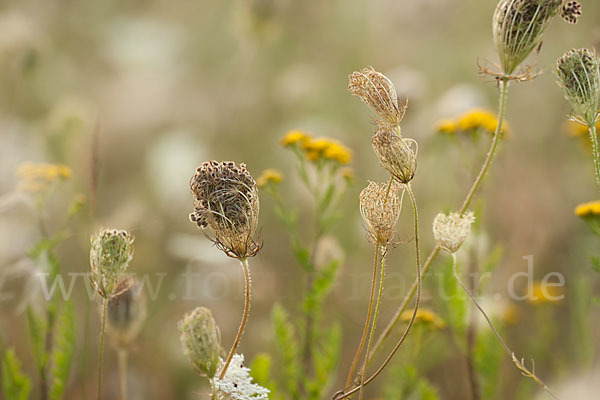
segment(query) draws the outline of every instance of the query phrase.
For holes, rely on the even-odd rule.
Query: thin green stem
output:
[[[370,296],[368,309],[359,346],[358,347],[355,355],[350,369],[348,375],[345,389],[348,389],[351,385],[354,374],[355,369],[358,363],[359,358],[362,353],[367,336],[369,324],[372,314],[373,303],[376,286],[377,271],[378,267],[379,251],[380,247],[379,244],[376,244],[375,249],[375,253],[371,286]]]
[[[486,158],[478,175],[472,185],[460,209],[460,215],[467,210],[487,172],[496,153],[496,149],[500,138],[505,113],[508,88],[508,79],[505,77],[499,80],[499,102],[498,123]],[[384,330],[380,335],[369,357],[370,360],[374,357],[400,320],[402,314],[415,294],[419,283],[417,278],[413,283],[409,291],[394,315]],[[438,243],[433,249],[422,268],[422,274],[418,279],[422,279],[428,271],[437,255],[439,254],[440,248]]]
[[[374,334],[376,327],[379,311],[383,289],[385,274],[385,265],[386,249],[382,247],[381,265],[380,280],[377,299],[376,301],[373,319],[369,336],[366,352],[367,356],[370,352],[371,348]],[[362,400],[363,396],[363,391],[365,378],[368,365],[366,357],[365,359],[362,368],[360,388],[359,399]],[[379,243],[375,246],[379,247]]]
[[[243,258],[239,260],[241,264],[244,273],[245,289],[245,297],[244,308],[241,322],[236,336],[223,367],[219,375],[219,379],[223,379],[230,363],[238,347],[246,325],[249,313],[250,308],[251,288],[251,281],[248,263],[247,258]]]
[[[100,341],[99,348],[98,371],[97,396],[98,400],[101,400],[102,386],[102,365],[104,344],[104,340],[106,324],[106,319],[108,299],[104,297],[103,301],[102,314],[102,320]]]
[[[119,347],[117,351],[118,355],[118,362],[119,384],[119,400],[127,400],[127,394],[128,358],[128,349],[124,347]]]
[[[596,182],[600,185],[600,158],[598,146],[598,142],[596,128],[595,123],[588,126],[591,140],[592,142],[592,146],[594,161],[594,165],[596,178]]]
[[[472,302],[480,312],[487,322],[495,336],[507,352],[511,357],[513,362],[522,373],[523,375],[532,379],[542,387],[542,389],[548,393],[553,399],[560,400],[548,387],[543,381],[536,376],[534,368],[530,370],[526,368],[522,360],[518,360],[513,351],[508,346],[497,331],[489,317],[460,278],[457,271],[457,258],[455,253],[452,253],[452,269],[455,278],[464,291],[465,291]]]

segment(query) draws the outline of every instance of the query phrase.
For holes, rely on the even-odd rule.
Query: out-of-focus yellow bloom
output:
[[[578,205],[575,209],[575,213],[577,216],[582,217],[594,215],[599,215],[600,217],[600,200],[596,200],[596,201],[589,202]]]
[[[574,121],[567,121],[565,125],[565,130],[567,134],[571,137],[580,139],[585,149],[591,152],[592,146],[592,142],[590,139],[589,128],[586,126],[581,124]],[[596,129],[600,131],[600,121],[596,123]]]
[[[290,130],[283,137],[280,142],[283,147],[286,147],[298,144],[303,145],[311,139],[311,135],[303,131],[299,130]]]
[[[264,170],[261,174],[256,181],[258,187],[261,188],[265,186],[270,183],[276,184],[280,183],[283,179],[283,174],[279,171],[275,169],[269,169]]]
[[[483,130],[491,134],[495,132],[498,122],[495,114],[488,110],[484,109],[472,109],[452,119],[443,119],[436,124],[436,130],[441,133],[453,134],[461,132],[473,132],[479,130]],[[507,122],[503,120],[501,131],[501,136],[506,137],[510,129]]]
[[[502,319],[505,323],[513,325],[517,323],[519,323],[518,322],[520,318],[520,310],[515,304],[511,303],[509,304],[508,304],[506,308],[502,314]]]
[[[347,164],[351,161],[352,155],[351,150],[340,144],[336,142],[332,142],[324,151],[324,158],[332,160],[339,162],[341,164]]]
[[[18,188],[21,190],[33,193],[44,191],[50,184],[59,180],[69,179],[72,176],[72,172],[70,168],[64,165],[59,165],[43,163],[35,163],[27,162],[20,165],[15,174],[21,179]]]
[[[353,168],[349,167],[345,167],[340,170],[340,172],[341,176],[345,179],[349,181],[353,181],[355,177],[355,173]]]
[[[545,284],[541,282],[534,282],[531,293],[533,295],[528,299],[530,303],[535,304],[555,304],[561,302],[564,298],[565,289],[561,286],[557,286]]]
[[[315,139],[310,139],[303,144],[303,149],[305,150],[307,159],[311,161],[317,161],[323,158],[329,160],[335,161],[341,164],[346,164],[350,162],[352,157],[352,153],[350,149],[347,148],[339,142],[329,138],[324,137],[320,137]]]
[[[415,318],[415,322],[421,322],[427,325],[430,325],[437,329],[443,329],[446,325],[442,318],[432,310],[425,308],[419,308]],[[401,320],[405,322],[409,322],[412,317],[413,311],[409,311],[402,312],[401,316]]]

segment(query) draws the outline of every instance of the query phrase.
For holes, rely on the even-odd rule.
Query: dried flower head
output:
[[[503,73],[510,76],[516,69],[541,42],[544,33],[554,16],[558,14],[563,0],[500,0],[493,16],[493,36],[495,45],[500,58]]]
[[[229,256],[240,259],[254,256],[260,248],[255,239],[258,224],[259,202],[257,185],[244,164],[237,165],[233,162],[226,162],[208,161],[198,168],[190,183],[194,204],[194,212],[190,214],[190,220],[202,228],[210,227],[213,231],[215,244]]]
[[[382,166],[397,180],[401,183],[406,184],[410,182],[413,178],[416,170],[416,159],[418,148],[417,142],[413,139],[401,137],[387,125],[381,125],[372,137],[372,146],[379,159]]]
[[[90,260],[91,269],[90,276],[91,281],[100,295],[105,298],[109,298],[115,291],[120,275],[125,272],[132,258],[134,237],[128,232],[124,230],[106,229],[101,231],[91,239]]]
[[[595,52],[587,49],[572,49],[564,54],[557,62],[556,72],[558,79],[558,83],[563,89],[565,97],[571,105],[576,115],[576,118],[587,125],[592,125],[598,120],[598,110],[600,107],[600,62]]]
[[[198,307],[191,312],[185,315],[183,319],[179,323],[179,333],[184,355],[188,358],[194,369],[200,374],[205,375],[211,379],[215,376],[219,366],[222,349],[220,343],[220,334],[219,329],[209,309],[202,307]]]
[[[385,246],[392,239],[395,226],[400,215],[402,203],[402,196],[398,196],[398,192],[405,189],[400,185],[395,180],[390,188],[388,183],[381,183],[369,182],[368,186],[362,190],[359,197],[360,203],[360,211],[369,236],[372,241],[379,245]]]
[[[235,353],[223,379],[215,379],[215,385],[220,394],[224,394],[228,400],[268,400],[269,390],[257,384],[252,382],[252,378],[250,375],[250,369],[243,365],[244,355]]]
[[[577,24],[578,20],[582,13],[581,8],[581,4],[577,1],[567,1],[565,0],[561,9],[561,15],[563,19],[567,22],[573,24]]]
[[[434,238],[440,243],[441,247],[451,253],[455,253],[463,243],[469,234],[471,225],[475,219],[472,212],[467,212],[461,215],[461,214],[452,211],[448,216],[440,212],[434,220],[433,225]]]
[[[108,332],[117,346],[122,347],[128,346],[138,335],[146,318],[147,309],[146,298],[142,291],[142,285],[137,279],[131,278],[127,278],[119,281],[116,287],[115,292],[108,300],[107,307],[107,322]]]
[[[352,73],[349,77],[349,83],[348,90],[354,95],[360,97],[362,101],[371,107],[386,123],[398,126],[404,115],[407,106],[400,103],[393,83],[384,75],[376,71],[371,67]]]

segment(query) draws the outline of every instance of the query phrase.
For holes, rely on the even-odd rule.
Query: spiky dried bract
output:
[[[433,231],[435,240],[439,242],[442,248],[451,253],[455,253],[460,247],[466,239],[470,231],[470,228],[475,219],[472,212],[467,212],[461,215],[460,213],[452,212],[447,215],[439,213],[434,220],[433,225]]]
[[[402,197],[398,193],[404,190],[403,186],[394,181],[390,188],[388,183],[381,183],[369,182],[368,186],[361,191],[359,198],[361,215],[370,238],[373,242],[379,245],[384,246],[388,244],[393,236],[394,229],[400,214],[402,205]]]
[[[600,107],[600,62],[595,52],[584,48],[585,49],[573,49],[565,53],[557,62],[556,72],[558,79],[558,83],[563,89],[565,97],[571,105],[574,111],[576,119],[580,120],[589,126],[594,124],[598,118],[598,110]]]
[[[190,214],[190,220],[202,228],[210,227],[214,235],[214,240],[217,246],[229,256],[240,259],[254,256],[260,248],[255,238],[257,230],[259,209],[259,201],[257,185],[244,164],[237,165],[236,163],[228,161],[222,162],[210,161],[202,164],[197,170],[190,183],[194,204],[194,212]]]
[[[417,143],[414,139],[400,137],[390,126],[384,125],[380,125],[372,138],[372,142],[373,148],[380,161],[381,165],[399,182],[405,184],[409,183],[413,179],[416,169],[416,159],[418,147]]]
[[[106,229],[91,238],[90,261],[91,268],[90,277],[91,281],[100,295],[105,298],[109,298],[115,291],[117,284],[120,275],[125,272],[133,256],[133,247],[134,237],[126,230]]]
[[[581,8],[581,4],[577,1],[567,1],[565,0],[561,9],[561,15],[563,19],[567,22],[573,24],[577,24],[578,20],[582,13]]]
[[[244,355],[235,353],[223,379],[215,379],[215,385],[219,393],[225,396],[226,400],[268,400],[269,390],[253,382],[250,373],[250,369],[244,366]]]
[[[219,366],[222,349],[220,343],[220,331],[209,309],[202,307],[198,307],[191,312],[185,315],[178,325],[180,340],[184,354],[190,362],[197,373],[212,378],[215,376]]]
[[[506,75],[512,74],[516,69],[540,43],[545,30],[549,25],[552,19],[559,11],[563,0],[500,0],[493,16],[493,38],[502,66],[502,72]]]
[[[393,83],[384,75],[376,71],[371,67],[352,73],[349,77],[349,83],[348,90],[354,95],[360,97],[362,101],[368,105],[387,123],[398,126],[406,110],[406,106],[400,103]]]
[[[117,346],[122,347],[128,346],[139,334],[146,318],[147,310],[146,298],[142,291],[142,286],[138,279],[131,278],[127,278],[119,281],[113,295],[108,299],[107,308],[107,322],[108,332]]]

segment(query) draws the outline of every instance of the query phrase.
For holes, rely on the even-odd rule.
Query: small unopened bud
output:
[[[102,297],[107,298],[111,296],[114,292],[120,275],[125,272],[132,258],[134,237],[128,232],[124,230],[106,229],[91,238],[90,262],[91,268],[90,277],[91,281],[98,292]]]
[[[600,107],[600,62],[595,52],[587,49],[572,49],[559,58],[557,62],[556,72],[558,79],[558,83],[563,89],[565,97],[571,105],[577,117],[583,121],[587,125],[593,125],[596,121],[598,117],[598,111]]]
[[[122,347],[127,347],[138,335],[146,318],[147,307],[146,306],[146,298],[142,291],[141,283],[137,280],[132,278],[127,278],[119,281],[116,287],[115,292],[108,300],[107,307],[107,322],[108,332],[117,346]]]
[[[194,204],[194,212],[190,214],[190,220],[202,228],[210,227],[213,232],[215,244],[229,256],[240,259],[253,256],[259,251],[260,247],[255,238],[258,224],[259,202],[257,185],[244,164],[237,165],[233,162],[226,162],[208,161],[198,168],[190,183]]]
[[[369,182],[369,185],[360,192],[360,211],[368,233],[371,240],[377,244],[383,246],[387,245],[392,238],[395,226],[400,215],[402,204],[402,197],[398,197],[398,192],[404,188],[395,181],[389,187],[389,183],[381,183]]]
[[[409,183],[413,179],[416,169],[416,159],[418,147],[417,142],[413,139],[401,137],[388,126],[382,124],[372,137],[372,146],[382,165],[398,182],[405,184]]]
[[[475,219],[472,212],[467,212],[461,215],[455,212],[452,212],[447,215],[439,213],[434,220],[433,225],[433,231],[435,240],[438,241],[443,249],[451,253],[455,253],[460,247],[466,239],[470,231],[470,228]]]
[[[399,102],[395,88],[392,82],[384,75],[370,67],[352,73],[349,77],[349,83],[348,90],[354,95],[360,97],[362,101],[368,105],[386,122],[395,126],[399,125],[407,107]]]
[[[542,37],[553,17],[557,15],[564,0],[500,0],[493,16],[493,39],[500,58],[503,74],[511,75],[515,70],[542,41]]]
[[[190,362],[197,373],[204,375],[210,378],[214,377],[219,366],[220,356],[222,349],[220,345],[220,333],[217,325],[211,313],[207,308],[201,307],[197,307],[196,309],[185,315],[178,325],[180,338],[184,354]]]

